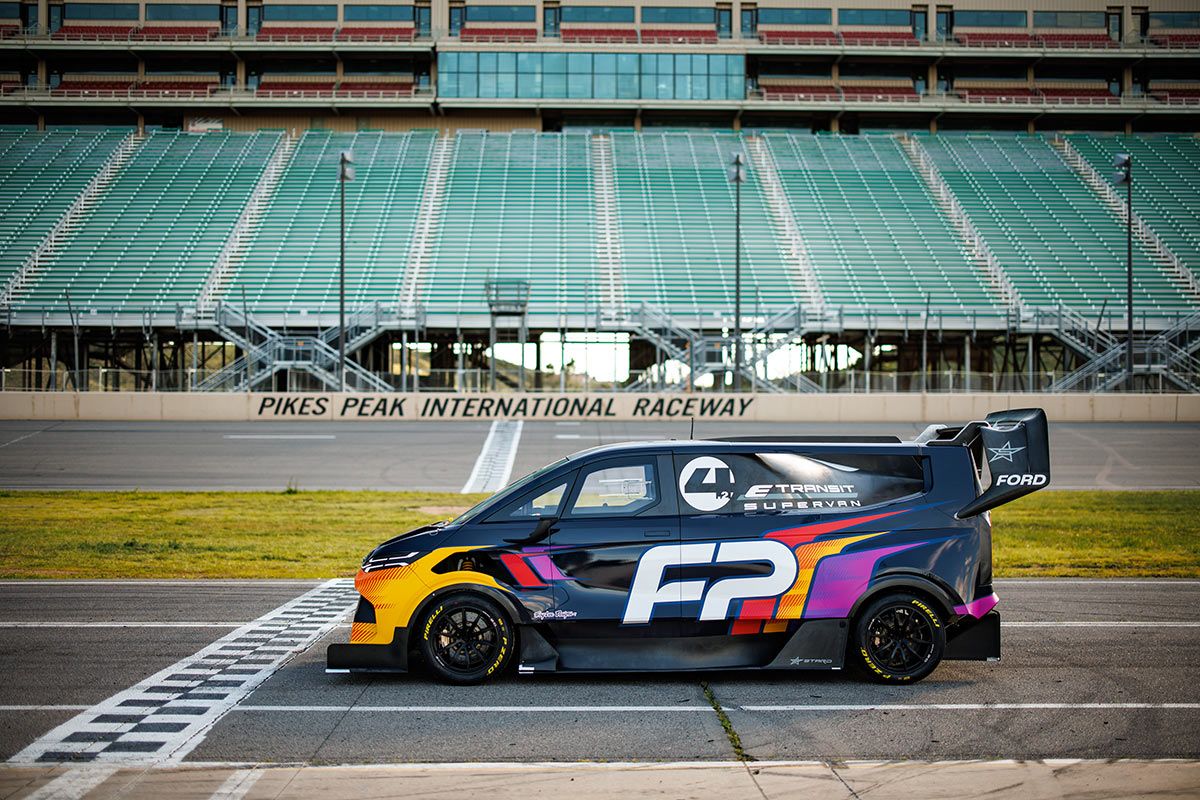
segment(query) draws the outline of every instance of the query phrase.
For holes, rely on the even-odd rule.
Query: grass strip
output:
[[[451,517],[483,497],[453,493],[399,492],[292,491],[273,492],[0,492],[0,578],[320,578],[353,574],[364,555],[376,544],[419,525]],[[995,574],[1000,577],[1069,576],[1096,577],[1200,577],[1200,491],[1125,492],[1045,491],[993,511]]]

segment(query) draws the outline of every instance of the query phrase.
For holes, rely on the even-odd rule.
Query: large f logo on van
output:
[[[706,621],[727,619],[732,601],[740,599],[775,597],[787,591],[796,579],[798,568],[796,557],[787,545],[772,539],[734,542],[663,545],[651,548],[640,559],[633,580],[623,620],[623,624],[644,624],[651,620],[656,606],[703,600],[699,620]],[[711,583],[706,580],[663,581],[663,573],[670,567],[739,562],[769,562],[773,568],[771,574],[723,578]]]

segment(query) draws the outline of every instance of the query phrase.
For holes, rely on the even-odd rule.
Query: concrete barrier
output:
[[[0,419],[43,420],[220,421],[303,420],[403,421],[496,419],[629,421],[646,420],[735,420],[773,422],[958,422],[981,418],[990,410],[1035,406],[1044,408],[1051,420],[1085,422],[1200,422],[1200,396],[1161,394],[856,394],[852,395],[696,394],[636,394],[604,393],[550,394],[411,393],[375,394],[297,393],[288,394],[54,393],[0,392]]]

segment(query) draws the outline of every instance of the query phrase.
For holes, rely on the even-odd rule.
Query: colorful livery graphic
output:
[[[848,664],[878,682],[908,683],[928,675],[942,659],[995,660],[1000,654],[1000,626],[992,584],[990,509],[1049,484],[1047,420],[1040,408],[999,412],[960,427],[931,426],[910,442],[891,437],[763,438],[635,443],[589,449],[532,473],[448,523],[421,528],[382,544],[366,557],[355,581],[360,597],[348,644],[334,644],[328,650],[328,671],[405,671],[416,656],[447,683],[478,683],[516,663],[520,672],[733,669],[840,669]]]

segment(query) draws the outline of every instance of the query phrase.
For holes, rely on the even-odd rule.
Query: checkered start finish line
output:
[[[331,580],[218,639],[200,651],[92,707],[60,725],[15,755],[9,763],[93,762],[131,764],[153,764],[181,761],[202,739],[207,730],[290,659],[331,631],[353,606],[358,596],[350,579]]]

